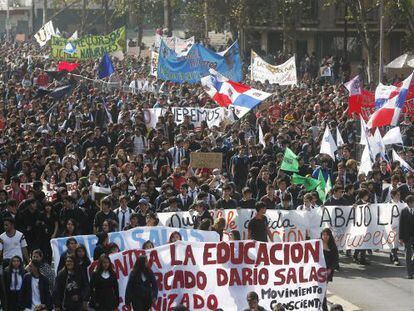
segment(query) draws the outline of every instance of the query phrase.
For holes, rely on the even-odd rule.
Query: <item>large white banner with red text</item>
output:
[[[281,303],[288,310],[318,310],[321,306],[325,292],[327,271],[323,254],[323,247],[320,240],[311,240],[306,242],[288,243],[262,243],[251,241],[223,242],[219,243],[187,242],[179,241],[150,250],[129,250],[110,255],[118,280],[121,305],[118,310],[131,310],[123,302],[128,279],[137,257],[146,252],[149,264],[155,275],[158,285],[158,298],[153,306],[154,310],[170,310],[174,306],[181,304],[187,306],[189,310],[215,310],[219,308],[226,310],[243,310],[248,307],[246,297],[248,292],[253,291],[258,294],[261,306],[268,310],[272,310],[274,305]],[[90,271],[94,268],[96,262],[90,266]]]
[[[398,239],[399,217],[404,204],[371,204],[355,206],[328,206],[315,208],[311,212],[291,210],[267,210],[266,216],[268,220],[268,226],[275,242],[301,241],[307,238],[319,238],[322,229],[328,227],[332,230],[339,249],[387,249],[398,247]],[[248,233],[248,223],[255,214],[255,210],[245,209],[231,209],[211,211],[213,218],[223,217],[227,221],[223,239],[227,240],[231,229],[240,231],[242,239],[247,239]],[[192,228],[196,214],[196,212],[158,213],[160,224],[171,227],[186,228]]]

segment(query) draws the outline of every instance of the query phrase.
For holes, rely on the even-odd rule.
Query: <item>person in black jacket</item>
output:
[[[7,311],[18,311],[18,300],[21,290],[23,278],[25,271],[23,265],[22,259],[18,256],[14,256],[11,260],[9,265],[4,271],[4,276],[3,274],[5,288],[5,292],[7,299]]]
[[[71,237],[67,239],[65,244],[67,248],[61,255],[60,258],[57,271],[60,271],[64,266],[65,261],[67,256],[70,255],[74,255],[76,249],[78,245],[76,238]]]
[[[53,294],[54,306],[56,311],[64,310],[67,311],[76,311],[84,309],[89,293],[89,285],[87,280],[85,280],[84,276],[79,270],[76,264],[76,260],[74,255],[68,255],[65,261],[64,268],[58,272],[55,283]]]
[[[52,310],[52,298],[50,294],[49,288],[49,284],[47,278],[41,274],[39,268],[41,263],[33,259],[29,264],[30,272],[25,274],[23,278],[22,283],[21,291],[19,297],[19,309],[21,310],[28,309],[32,310],[36,306],[40,304],[45,304],[48,310]],[[36,288],[31,288],[33,283],[37,283]]]
[[[140,255],[135,263],[132,271],[129,277],[127,284],[125,296],[125,305],[129,306],[131,303],[134,311],[146,311],[150,310],[152,304],[156,301],[158,294],[158,289],[156,280],[152,270],[148,267],[147,258],[145,255]]]
[[[332,282],[334,273],[334,270],[339,268],[339,255],[338,251],[332,232],[329,228],[325,228],[321,233],[321,239],[323,243],[323,251],[326,263],[327,273],[327,282]],[[322,309],[328,311],[326,296],[324,299]]]
[[[194,223],[194,229],[198,229],[201,223],[204,219],[209,219],[211,224],[213,223],[213,219],[211,215],[208,210],[208,206],[203,202],[198,202],[192,205],[194,205],[194,208],[197,213]]]
[[[110,259],[107,254],[102,254],[99,259],[98,265],[93,273],[92,273],[90,281],[90,296],[89,305],[97,311],[112,311],[118,308],[119,302],[119,291],[117,278],[112,266]]]
[[[108,252],[108,248],[109,238],[107,233],[101,232],[96,234],[98,240],[95,247],[93,257],[94,260],[98,260],[102,254],[106,253]]]
[[[406,254],[407,276],[409,279],[413,279],[414,271],[412,256],[413,256],[414,240],[414,195],[410,195],[406,197],[406,202],[408,206],[401,211],[399,226],[399,241],[401,245],[405,245]]]

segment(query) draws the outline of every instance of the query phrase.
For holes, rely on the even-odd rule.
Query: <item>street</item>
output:
[[[405,260],[402,253],[399,254],[401,266],[394,266],[389,261],[388,253],[384,252],[375,252],[370,257],[370,265],[364,266],[360,266],[352,262],[352,258],[348,258],[340,254],[340,272],[335,272],[334,281],[328,285],[328,301],[331,303],[338,303],[342,304],[345,310],[373,310],[377,311],[402,310],[400,311],[414,310],[414,280],[407,280],[406,274]]]

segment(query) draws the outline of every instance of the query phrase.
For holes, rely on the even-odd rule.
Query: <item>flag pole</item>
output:
[[[381,83],[383,79],[383,47],[384,39],[383,20],[383,0],[380,0],[379,13],[380,32],[379,55],[379,83]]]

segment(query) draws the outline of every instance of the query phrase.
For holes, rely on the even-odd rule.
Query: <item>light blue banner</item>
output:
[[[184,82],[195,83],[199,83],[202,77],[209,75],[209,69],[213,68],[232,81],[239,82],[242,80],[242,64],[239,52],[239,46],[237,41],[225,51],[218,53],[208,49],[199,44],[194,44],[187,55],[178,55],[166,46],[162,40],[159,52],[157,75],[158,79],[166,80],[180,83]]]

